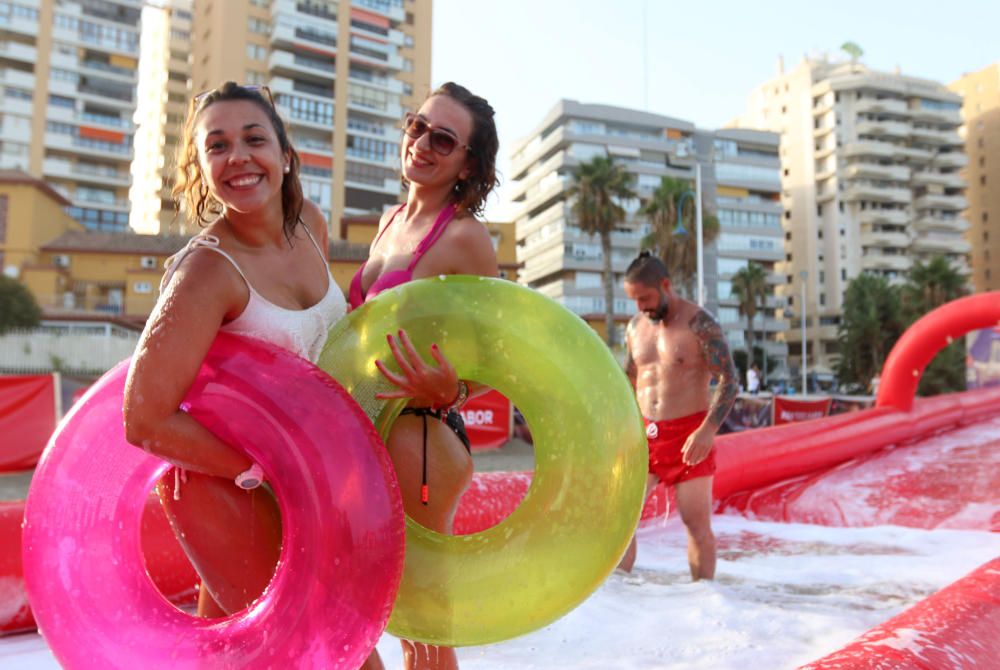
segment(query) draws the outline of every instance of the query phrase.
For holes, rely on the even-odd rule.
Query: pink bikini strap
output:
[[[372,245],[373,248],[378,242],[381,237],[388,229],[392,224],[399,213],[406,205],[406,203],[398,205],[392,213],[389,220],[384,228],[380,231],[378,233]]]
[[[420,243],[415,251],[407,268],[407,271],[412,272],[416,264],[422,256],[441,236],[454,216],[456,209],[455,204],[450,204],[439,213],[431,230]]]

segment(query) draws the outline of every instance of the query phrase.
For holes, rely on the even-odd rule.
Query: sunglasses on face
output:
[[[447,156],[459,147],[471,152],[471,147],[465,144],[461,144],[457,137],[450,131],[434,127],[420,116],[412,113],[407,113],[404,118],[403,127],[405,134],[413,140],[417,140],[429,131],[429,141],[431,149],[442,156]]]
[[[272,107],[276,107],[272,94],[268,86],[264,85],[242,85],[237,88],[246,91],[255,93],[259,95],[269,103]],[[198,109],[208,96],[218,91],[217,87],[198,94],[192,100],[192,105],[194,109]]]

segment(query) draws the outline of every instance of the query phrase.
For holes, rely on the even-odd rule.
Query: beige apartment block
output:
[[[1000,289],[1000,63],[995,63],[976,72],[966,74],[949,85],[949,89],[962,96],[963,133],[968,163],[962,173],[967,183],[968,208],[965,213],[971,228],[965,233],[972,248],[972,280],[976,292]]]
[[[304,195],[319,204],[330,222],[380,212],[401,199],[401,189],[398,174],[400,123],[404,110],[418,107],[430,90],[431,28],[432,0],[315,0],[305,3],[289,0],[226,0],[225,2],[194,2],[190,40],[191,94],[209,90],[228,80],[269,86],[280,114],[290,126],[292,139],[301,157]],[[340,226],[330,226],[335,238]]]
[[[959,132],[961,98],[939,83],[902,74],[874,71],[857,62],[832,62],[826,59],[806,59],[788,72],[780,67],[777,76],[752,92],[747,114],[733,125],[770,130],[781,134],[781,181],[786,260],[776,269],[786,277],[779,294],[787,303],[786,316],[796,325],[805,309],[808,370],[830,378],[838,359],[837,333],[844,293],[851,279],[866,272],[901,283],[914,263],[941,254],[963,273],[969,274],[968,222],[962,215],[968,204],[961,170],[968,162]],[[798,327],[785,333],[792,367],[800,366],[801,337]],[[806,298],[802,305],[803,282]]]
[[[126,231],[129,218],[129,166],[133,157],[134,116],[138,75],[140,0],[15,0],[0,3],[0,93],[4,102],[0,127],[0,168],[19,169],[44,180],[70,203],[67,211],[91,230]]]

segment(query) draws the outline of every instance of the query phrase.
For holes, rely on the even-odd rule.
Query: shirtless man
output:
[[[650,453],[647,497],[658,481],[675,488],[678,511],[688,533],[688,558],[693,580],[714,578],[716,560],[715,539],[711,528],[712,476],[715,470],[713,439],[739,392],[738,374],[732,361],[726,340],[718,324],[705,310],[673,293],[668,273],[663,262],[644,251],[626,270],[624,287],[626,295],[635,302],[639,312],[630,320],[626,335],[626,372],[636,391],[638,403],[646,421]],[[636,558],[636,541],[634,537],[618,568],[630,573]],[[711,397],[709,383],[714,378],[718,383]]]

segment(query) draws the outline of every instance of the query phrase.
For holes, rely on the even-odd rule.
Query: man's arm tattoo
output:
[[[690,330],[700,339],[702,349],[708,368],[714,379],[718,381],[717,388],[708,410],[709,420],[717,427],[721,426],[723,421],[730,410],[739,392],[738,376],[724,335],[718,323],[704,310],[699,310],[689,323]]]

